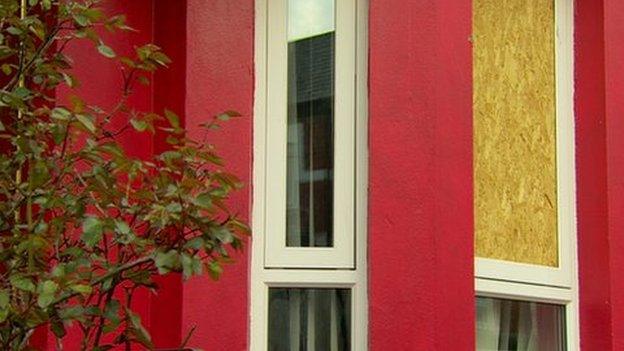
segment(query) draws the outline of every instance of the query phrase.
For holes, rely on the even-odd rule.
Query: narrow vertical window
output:
[[[287,247],[333,247],[333,184],[334,142],[333,138],[334,120],[334,47],[335,43],[334,0],[288,0],[288,86],[287,111],[288,115],[287,148],[287,208],[286,225]]]
[[[272,0],[267,3],[267,80],[266,103],[266,196],[264,200],[267,212],[266,220],[265,265],[274,268],[320,268],[353,269],[355,264],[356,168],[357,93],[356,83],[357,55],[356,0]]]
[[[507,0],[473,0],[473,36],[474,198],[475,217],[476,333],[476,350],[549,350],[558,351],[578,349],[578,303],[576,257],[573,78],[573,0]]]
[[[256,0],[256,71],[257,83],[254,119],[254,191],[251,296],[251,350],[290,351],[354,351],[367,349],[367,305],[366,258],[367,120],[367,0]]]

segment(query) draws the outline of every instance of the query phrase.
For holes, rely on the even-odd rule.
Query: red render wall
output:
[[[612,315],[611,328],[613,339],[612,350],[624,350],[624,2],[620,0],[604,0],[605,62],[605,83],[606,91],[605,98],[606,120],[607,173],[608,189],[608,220],[610,259],[611,270],[610,274]]]
[[[232,201],[233,207],[240,215],[248,218],[251,192],[252,119],[254,76],[253,54],[254,0],[188,0],[187,19],[187,36],[186,125],[192,135],[198,137],[202,135],[196,125],[210,119],[213,115],[228,109],[238,110],[244,117],[225,123],[220,131],[210,134],[210,140],[214,141],[231,170],[246,183],[246,188],[235,195]],[[224,350],[233,351],[246,350],[248,343],[249,265],[248,261],[249,245],[246,245],[245,253],[236,256],[236,263],[225,267],[221,280],[216,283],[205,277],[193,279],[183,286],[182,333],[186,333],[193,325],[197,326],[191,346],[208,350]]]
[[[581,348],[585,350],[624,350],[624,276],[622,272],[624,265],[624,185],[624,68],[624,47],[621,42],[624,35],[624,3],[616,0],[576,1],[576,98],[577,171],[578,205],[578,223]]]
[[[370,65],[369,69],[370,121],[369,259],[370,349],[375,350],[474,350],[473,223],[472,119],[471,14],[471,0],[434,0],[430,1],[370,0]]]
[[[186,0],[155,0],[153,4],[153,21],[154,43],[162,48],[172,61],[168,68],[159,70],[154,74],[153,93],[153,110],[161,115],[164,109],[169,109],[180,116],[181,123],[185,124],[186,72],[186,15],[187,5]],[[182,341],[182,280],[179,274],[172,274],[167,276],[158,276],[153,279],[162,288],[158,293],[150,295],[150,316],[149,324],[153,342],[157,348],[169,348],[178,347]],[[170,148],[162,134],[157,132],[154,138],[154,153],[160,153]]]
[[[77,93],[90,104],[110,108],[119,100],[122,80],[118,64],[98,54],[92,43],[83,41],[67,47],[67,54],[73,58],[76,65],[74,72],[80,81],[80,87]],[[152,25],[152,0],[108,0],[102,5],[106,12],[111,15],[123,13],[127,15],[127,23],[138,31],[112,34],[104,33],[104,41],[120,55],[133,55],[135,46],[152,42],[153,38]],[[131,155],[138,157],[147,157],[152,154],[153,146],[153,138],[148,134],[135,135],[131,133],[122,137],[121,142]],[[143,111],[149,111],[152,105],[152,87],[137,86],[130,100],[129,104]],[[134,300],[136,311],[140,313],[144,321],[148,321],[149,311],[149,294],[146,290],[136,293]],[[63,340],[66,350],[76,350],[82,341],[80,332],[74,330]],[[47,345],[49,350],[55,349],[54,342],[50,334]],[[72,92],[62,89],[57,92],[61,98]],[[45,346],[42,340],[38,340],[38,345],[43,350]]]
[[[607,170],[607,153],[605,115],[605,69],[604,12],[603,1],[576,1],[575,21],[575,93],[577,193],[579,300],[581,350],[613,350],[611,316],[611,271],[609,249],[608,213],[607,192],[608,185]]]

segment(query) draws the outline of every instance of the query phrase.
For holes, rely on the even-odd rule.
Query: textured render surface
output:
[[[115,62],[98,54],[96,49],[91,42],[77,42],[67,48],[68,55],[73,58],[76,64],[75,73],[80,83],[78,94],[91,104],[110,108],[119,101],[122,80],[119,67]],[[120,55],[133,55],[134,47],[153,41],[152,22],[152,0],[143,0],[121,1],[108,0],[103,3],[104,10],[111,15],[122,13],[127,14],[127,23],[139,31],[110,34],[105,32],[104,41]],[[130,132],[122,137],[120,141],[129,153],[136,157],[146,157],[151,154],[153,147],[153,141],[151,136],[147,134],[134,135]],[[128,104],[142,110],[149,110],[152,103],[151,87],[137,86]],[[134,308],[141,316],[145,323],[149,328],[149,293],[146,289],[138,292],[134,298],[135,303]],[[80,331],[73,327],[64,341],[65,350],[76,350],[82,339]],[[48,350],[56,350],[53,334],[49,333],[47,344]],[[60,97],[67,96],[70,92],[61,88],[58,92]],[[119,127],[123,125],[125,121],[117,120]]]
[[[618,350],[613,348],[611,316],[611,274],[608,231],[607,176],[606,132],[605,121],[605,75],[604,12],[603,1],[581,1],[576,3],[575,34],[575,95],[576,141],[578,237],[579,302],[581,350]]]
[[[624,269],[624,216],[622,212],[624,208],[624,67],[624,2],[617,0],[604,0],[605,56],[605,78],[606,124],[607,128],[606,139],[607,152],[608,202],[608,221],[611,273],[611,289],[613,350],[624,350]]]
[[[473,224],[471,48],[469,38],[471,31],[471,0],[406,1],[402,0],[370,0],[369,123],[370,127],[369,190],[369,341],[371,351],[400,350],[474,350],[474,325]]]
[[[253,52],[254,0],[248,0],[188,0],[187,17],[187,67],[186,126],[194,137],[206,137],[215,143],[231,170],[245,182],[246,187],[232,198],[232,210],[245,218],[249,215],[251,187],[250,179],[251,171],[252,115],[254,78]],[[193,326],[197,326],[190,346],[206,350],[244,351],[248,348],[249,282],[248,255],[250,246],[246,244],[244,254],[236,256],[236,264],[225,266],[222,278],[216,283],[207,277],[196,278],[184,284],[183,289],[182,332],[184,336]],[[224,110],[236,110],[244,116],[225,123],[221,130],[206,136],[196,126]]]
[[[186,91],[185,87],[186,75],[186,0],[165,1],[153,0],[153,29],[154,43],[162,48],[172,61],[168,68],[156,71],[152,85],[153,93],[153,108],[155,112],[160,113],[166,108],[175,112],[181,117],[181,121],[184,125]],[[162,288],[159,293],[150,295],[150,307],[149,324],[154,344],[158,348],[171,348],[179,346],[183,338],[182,325],[182,279],[179,275],[155,276],[155,282]],[[154,153],[160,153],[170,148],[162,132],[157,131],[154,137]]]
[[[558,266],[557,227],[556,134],[555,90],[554,0],[527,1],[523,0],[500,1],[492,0],[475,0],[473,4],[474,116],[475,224],[475,256],[550,266]]]
[[[582,1],[576,3],[576,74],[575,83],[577,159],[579,279],[581,350],[624,350],[624,278],[621,268],[624,264],[624,217],[622,211],[624,204],[624,121],[624,48],[621,41],[624,36],[624,2],[609,0],[588,2]]]

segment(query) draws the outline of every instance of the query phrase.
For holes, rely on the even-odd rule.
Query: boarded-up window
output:
[[[475,198],[475,218],[476,256],[518,262],[558,267],[557,210],[556,107],[555,9],[554,0],[473,0],[473,28],[474,138]]]

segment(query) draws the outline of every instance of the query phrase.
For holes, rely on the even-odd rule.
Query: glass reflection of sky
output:
[[[289,13],[288,34],[288,41],[290,42],[306,38],[333,31],[335,27],[334,22],[335,15],[334,12],[334,0],[288,0]]]

